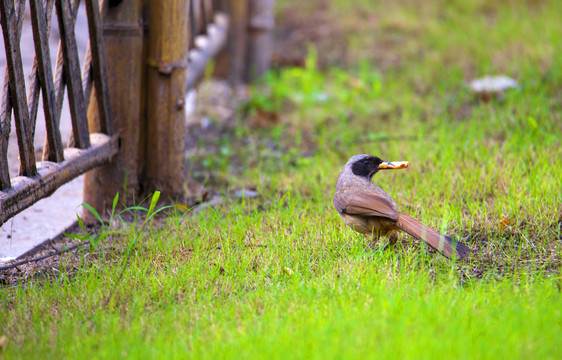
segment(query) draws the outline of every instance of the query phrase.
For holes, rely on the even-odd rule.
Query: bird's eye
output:
[[[364,160],[364,164],[367,165],[369,165],[369,161],[368,160]]]

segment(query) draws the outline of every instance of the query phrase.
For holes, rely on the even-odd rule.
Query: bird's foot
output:
[[[389,238],[387,242],[383,243],[385,244],[380,246],[382,246],[382,251],[386,251],[387,250],[396,243],[397,240],[393,238]]]
[[[389,242],[381,242],[377,240],[374,240],[368,243],[367,248],[373,251],[380,251],[382,252],[388,249],[393,243]]]
[[[367,244],[368,248],[373,249],[375,249],[377,246],[377,240],[374,240],[372,241]]]
[[[389,249],[392,244],[390,241],[388,242],[387,242],[383,245],[382,246],[382,251],[385,251]]]

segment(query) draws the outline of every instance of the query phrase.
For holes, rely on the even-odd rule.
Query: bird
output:
[[[366,154],[360,154],[351,157],[340,172],[333,198],[333,205],[347,226],[362,234],[372,237],[372,245],[381,237],[387,237],[389,241],[387,246],[394,244],[397,240],[401,230],[415,238],[423,240],[431,247],[449,259],[455,257],[458,261],[465,258],[471,253],[471,248],[459,241],[454,240],[425,225],[414,217],[398,211],[395,201],[382,189],[372,183],[372,177],[381,170],[401,169],[409,167],[409,163],[405,161],[393,162],[384,161],[377,156]]]

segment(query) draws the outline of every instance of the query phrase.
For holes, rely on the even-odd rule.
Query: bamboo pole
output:
[[[226,7],[229,17],[229,31],[227,44],[216,60],[215,76],[228,79],[234,85],[247,83],[256,79],[270,68],[270,61],[273,48],[272,32],[274,25],[274,0],[226,0]]]
[[[229,28],[227,44],[224,49],[217,58],[215,64],[215,76],[228,79],[234,85],[238,85],[247,81],[246,74],[247,74],[246,67],[247,40],[248,33],[247,29],[248,25],[248,20],[249,0],[226,0],[225,8],[229,16]]]
[[[104,214],[111,207],[114,196],[119,192],[121,201],[128,205],[132,202],[135,194],[139,193],[139,186],[138,175],[142,166],[140,141],[141,137],[141,119],[143,71],[143,27],[142,20],[143,0],[129,0],[110,5],[104,19],[104,46],[107,63],[107,73],[113,121],[113,129],[119,138],[120,150],[111,163],[86,173],[84,184],[84,201],[94,207],[100,214]],[[102,128],[96,99],[92,98],[90,102],[88,114],[90,132],[99,132]],[[84,214],[87,220],[93,220],[90,214]],[[95,88],[91,96],[97,96]],[[111,4],[117,2],[107,1]]]
[[[186,78],[188,57],[188,28],[189,2],[182,0],[149,0],[150,24],[147,45],[147,86],[146,103],[147,133],[145,153],[146,157],[146,171],[145,175],[146,191],[161,190],[163,200],[178,200],[183,194],[183,186],[185,174],[185,134],[186,130],[185,117]]]
[[[274,18],[273,14],[274,6],[274,0],[249,0],[248,33],[247,65],[245,79],[250,82],[255,80],[261,76],[266,71],[270,68],[271,60],[271,56],[273,49],[272,31],[274,27]]]

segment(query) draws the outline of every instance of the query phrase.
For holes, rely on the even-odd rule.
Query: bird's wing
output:
[[[339,212],[352,215],[371,216],[376,216],[388,218],[397,221],[399,213],[396,204],[388,194],[381,190],[382,191],[372,191],[348,192],[341,194],[336,194],[334,197],[334,205]]]

